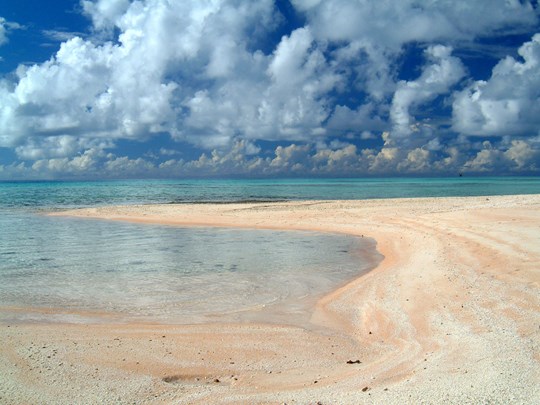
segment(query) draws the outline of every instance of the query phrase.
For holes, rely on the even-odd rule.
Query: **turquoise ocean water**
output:
[[[271,201],[310,199],[356,199],[402,197],[490,195],[540,193],[540,178],[521,178],[383,179],[279,180],[154,180],[87,182],[0,182],[0,307],[3,320],[50,321],[57,320],[79,322],[98,319],[96,313],[105,314],[116,320],[138,319],[178,323],[223,319],[249,319],[248,313],[260,312],[261,308],[279,308],[283,317],[280,321],[291,319],[304,308],[310,297],[316,297],[357,276],[371,267],[378,259],[372,241],[347,236],[300,232],[170,227],[44,216],[44,212],[71,208],[115,204],[206,202]],[[32,307],[38,311],[13,311],[18,307]]]
[[[455,177],[451,178],[400,178],[378,179],[292,179],[270,180],[145,180],[82,182],[0,182],[0,209],[8,208],[54,209],[58,208],[116,204],[147,203],[216,202],[333,199],[353,199],[421,197],[533,194],[540,193],[540,177],[494,177],[479,178]]]

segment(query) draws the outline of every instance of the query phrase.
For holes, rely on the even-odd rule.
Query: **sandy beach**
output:
[[[60,215],[185,226],[216,226],[333,232],[373,238],[384,258],[375,269],[320,299],[312,310],[311,328],[267,323],[217,323],[194,325],[128,324],[111,321],[99,324],[27,323],[0,323],[0,403],[68,403],[283,404],[390,404],[447,403],[540,404],[540,195],[483,197],[399,199],[352,201],[318,201],[230,204],[183,204],[105,207],[54,213]],[[34,309],[0,307],[0,313]]]

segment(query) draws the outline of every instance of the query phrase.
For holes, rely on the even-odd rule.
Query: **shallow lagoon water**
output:
[[[333,289],[369,269],[376,258],[373,241],[348,236],[306,232],[209,228],[185,228],[148,225],[4,212],[0,220],[0,301],[3,307],[29,307],[39,310],[12,315],[18,320],[53,321],[87,321],[96,314],[105,314],[117,320],[133,320],[170,323],[187,323],[212,320],[242,320],[246,316],[276,307],[286,319],[304,311],[310,300]]]

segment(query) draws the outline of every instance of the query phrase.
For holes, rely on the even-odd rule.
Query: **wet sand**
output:
[[[540,195],[522,196],[352,201],[319,201],[248,204],[158,205],[96,208],[59,213],[64,215],[176,225],[292,229],[335,232],[375,238],[384,258],[377,268],[319,300],[310,319],[314,328],[259,323],[183,325],[121,324],[0,324],[0,403],[247,403],[513,403],[540,404]],[[5,313],[14,309],[0,308]]]

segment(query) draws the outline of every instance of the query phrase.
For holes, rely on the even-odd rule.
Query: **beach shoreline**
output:
[[[322,298],[314,307],[311,322],[323,329],[258,323],[183,325],[116,324],[110,325],[41,324],[0,324],[1,339],[6,343],[0,361],[0,402],[27,402],[39,397],[43,403],[69,402],[69,398],[94,401],[119,399],[131,403],[173,402],[178,403],[398,403],[536,403],[540,400],[540,195],[325,201],[298,201],[273,203],[145,205],[90,208],[51,214],[180,226],[215,226],[342,233],[373,238],[384,259],[376,268]]]

